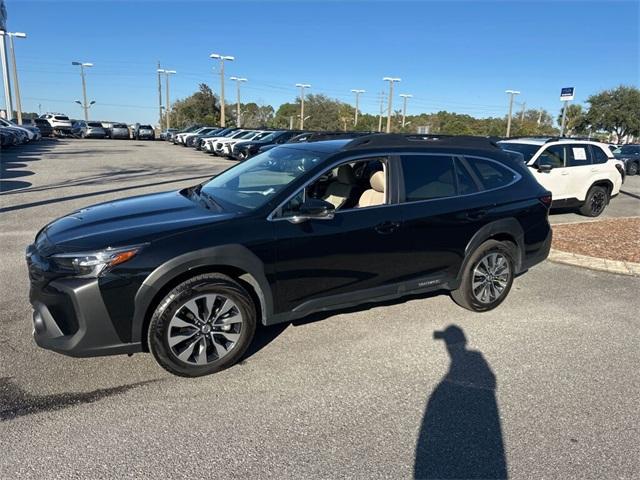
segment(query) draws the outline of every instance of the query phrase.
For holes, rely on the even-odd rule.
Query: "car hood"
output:
[[[71,213],[48,224],[41,233],[45,235],[49,243],[55,246],[55,251],[92,250],[147,242],[171,235],[180,231],[184,231],[233,217],[234,213],[222,213],[210,210],[186,197],[179,190],[127,198],[120,200],[94,205]]]

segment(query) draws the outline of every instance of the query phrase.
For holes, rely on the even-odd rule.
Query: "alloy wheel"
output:
[[[225,295],[211,293],[198,296],[187,301],[177,309],[170,322],[167,330],[168,344],[173,354],[181,361],[192,365],[203,366],[219,360],[225,356],[233,349],[240,337],[243,323],[243,318],[241,312],[236,303]]]
[[[480,302],[484,304],[492,303],[499,299],[506,289],[509,283],[511,274],[511,269],[509,261],[504,254],[497,252],[491,252],[486,255],[478,262],[473,271],[472,280],[472,288],[473,296]]]
[[[606,196],[604,192],[599,190],[592,195],[590,203],[592,214],[596,215],[602,212],[606,204]]]

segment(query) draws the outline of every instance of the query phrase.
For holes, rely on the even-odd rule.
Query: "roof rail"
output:
[[[468,136],[443,135],[435,134],[384,134],[378,133],[359,137],[348,143],[344,148],[348,150],[351,149],[397,146],[461,146],[479,148],[499,148],[494,137]]]
[[[306,138],[305,142],[312,142],[328,140],[347,139],[354,138],[371,135],[371,132],[355,132],[335,131],[333,132],[313,132]],[[299,135],[303,135],[306,133],[302,133]]]

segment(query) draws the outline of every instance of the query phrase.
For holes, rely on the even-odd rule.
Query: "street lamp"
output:
[[[87,103],[86,88],[86,84],[84,68],[93,67],[93,63],[83,62],[77,62],[73,61],[72,65],[80,66],[81,77],[82,81],[83,97],[83,104],[81,105],[84,111],[85,121],[88,121],[88,110],[89,106]]]
[[[241,126],[241,124],[240,117],[241,119],[240,102],[240,84],[249,80],[246,78],[231,76],[230,80],[236,81],[237,93],[237,119],[236,123],[238,128],[242,127]]]
[[[169,76],[177,73],[175,70],[157,69],[157,72],[161,74],[165,74],[166,90],[166,105],[165,110],[166,124],[166,128],[169,129],[170,127],[170,93],[169,95],[170,87],[170,83]]]
[[[305,119],[304,112],[304,100],[305,96],[304,92],[305,88],[310,88],[311,86],[310,84],[306,84],[298,83],[294,86],[300,88],[301,108],[299,118],[300,116],[300,130],[304,130],[304,123]],[[310,117],[305,117],[308,118]]]
[[[221,90],[220,96],[221,98],[221,121],[220,123],[221,127],[225,127],[225,108],[224,85],[224,64],[225,60],[234,61],[235,57],[231,56],[227,56],[215,53],[210,54],[210,58],[220,60],[220,68]]]
[[[399,96],[403,98],[403,103],[402,124],[402,128],[406,127],[405,126],[406,115],[407,107],[407,100],[408,98],[412,98],[413,95],[409,94],[399,94]]]
[[[400,82],[401,80],[400,78],[392,77],[383,77],[383,81],[389,81],[389,89],[388,110],[386,130],[386,134],[391,132],[391,116],[392,112],[393,90],[393,84],[396,82]]]
[[[519,95],[520,93],[519,91],[511,90],[506,90],[505,93],[506,93],[510,96],[509,107],[509,111],[508,115],[507,124],[506,137],[509,138],[510,134],[511,127],[512,113],[512,109],[515,95]]]
[[[359,104],[359,95],[366,92],[362,89],[351,89],[351,90],[355,95],[355,108],[354,127],[358,126],[357,125],[358,120]]]
[[[0,35],[7,35],[10,39],[10,48],[12,60],[12,65],[14,84],[15,91],[16,97],[16,105],[17,119],[19,124],[22,125],[22,112],[20,91],[18,77],[14,44],[14,37],[21,38],[25,38],[28,36],[24,33],[20,32],[10,32],[0,31]],[[8,112],[8,116],[11,118],[12,112]]]

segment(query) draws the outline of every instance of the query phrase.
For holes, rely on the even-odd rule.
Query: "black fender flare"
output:
[[[141,341],[147,312],[153,300],[161,289],[174,279],[192,270],[202,268],[233,267],[247,273],[239,278],[251,285],[259,299],[262,320],[264,324],[273,313],[273,299],[272,292],[264,271],[264,264],[256,255],[244,246],[237,244],[232,244],[202,249],[186,253],[171,259],[159,266],[146,278],[136,294],[134,301],[134,313],[132,323],[132,341],[136,342]]]
[[[513,238],[517,246],[519,255],[515,258],[516,263],[515,267],[516,273],[520,273],[522,266],[523,257],[525,252],[524,241],[524,232],[519,222],[514,217],[494,221],[485,225],[476,232],[467,244],[465,251],[464,260],[458,273],[457,280],[461,280],[462,275],[473,252],[483,243],[487,240],[502,235],[507,235]]]

